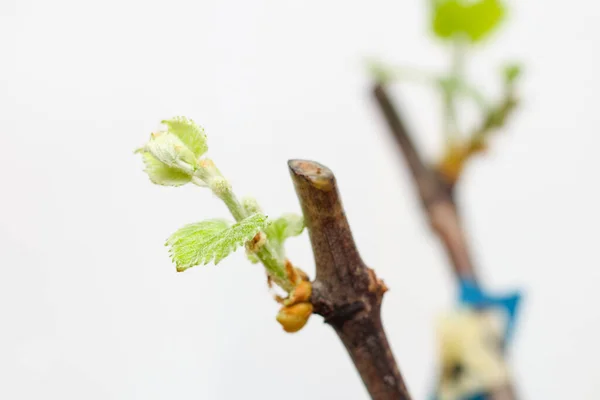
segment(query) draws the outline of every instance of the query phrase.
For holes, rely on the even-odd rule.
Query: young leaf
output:
[[[181,186],[191,181],[191,176],[188,174],[178,169],[170,167],[162,163],[151,154],[147,152],[142,151],[142,155],[145,166],[145,171],[153,183],[166,186]]]
[[[505,66],[503,71],[504,79],[507,84],[512,84],[518,79],[522,72],[522,67],[518,64],[510,64]]]
[[[181,169],[181,161],[187,164],[193,169],[196,165],[196,158],[194,154],[178,136],[168,132],[159,132],[157,133],[152,133],[150,141],[145,145],[144,150],[150,153],[159,161],[170,167]]]
[[[208,149],[206,134],[205,134],[204,129],[199,126],[192,120],[185,117],[175,117],[169,120],[164,120],[160,122],[167,126],[169,132],[177,136],[194,154],[196,158],[197,158],[204,154]]]
[[[305,227],[303,217],[295,214],[285,214],[274,221],[265,229],[265,232],[269,241],[274,247],[281,258],[285,257],[284,243],[287,238],[300,235]]]
[[[215,219],[187,225],[176,232],[168,239],[166,245],[170,246],[170,252],[178,271],[182,271],[188,268],[201,264],[206,264],[212,261],[216,264],[240,246],[252,238],[259,232],[265,229],[268,223],[266,215],[260,214],[255,214],[231,226],[227,221]]]
[[[504,17],[505,9],[500,0],[480,0],[476,1],[458,0],[434,0],[433,5],[433,16],[432,27],[435,34],[442,39],[449,39],[461,35],[466,36],[470,41],[475,42],[480,41],[497,27]]]

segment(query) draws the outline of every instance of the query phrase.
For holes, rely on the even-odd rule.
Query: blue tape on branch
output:
[[[486,394],[476,394],[478,395],[471,396],[467,398],[461,399],[464,400],[488,400],[489,398],[490,397]],[[431,397],[431,400],[438,400],[438,397],[435,395]]]
[[[510,341],[514,330],[519,304],[522,296],[519,291],[513,292],[504,296],[493,296],[487,293],[476,284],[473,280],[461,279],[459,282],[459,302],[465,305],[475,308],[497,308],[506,312],[507,316],[507,323],[504,336],[506,342]]]
[[[463,400],[486,400],[488,399],[488,395],[484,394],[480,394],[473,396],[468,398]]]

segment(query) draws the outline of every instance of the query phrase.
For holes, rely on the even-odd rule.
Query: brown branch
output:
[[[461,226],[460,220],[454,198],[453,186],[446,182],[437,172],[426,166],[415,147],[398,112],[392,103],[383,85],[375,85],[374,94],[389,126],[391,132],[404,155],[412,175],[425,211],[433,230],[440,238],[443,243],[456,275],[461,278],[475,280],[476,276],[465,236]]]
[[[372,398],[378,400],[409,400],[410,396],[395,361],[383,328],[380,315],[380,309],[383,295],[387,289],[383,282],[377,278],[373,270],[367,267],[362,260],[355,245],[343,208],[334,176],[331,170],[315,162],[298,160],[291,160],[289,164],[292,179],[301,205],[313,248],[317,274],[313,285],[311,300],[314,307],[314,312],[324,317],[326,322],[333,327],[345,346]]]
[[[458,279],[468,279],[475,281],[476,277],[474,265],[468,247],[466,236],[463,230],[454,195],[454,182],[450,182],[434,169],[426,166],[415,147],[398,112],[382,84],[376,84],[373,90],[376,99],[393,135],[405,158],[413,177],[414,182],[417,188],[426,214],[433,230],[439,237],[444,246],[454,272]],[[489,397],[493,400],[513,400],[517,399],[512,384],[508,384],[493,391]],[[506,104],[502,118],[514,108],[514,101]],[[495,120],[484,121],[484,127],[494,126]]]

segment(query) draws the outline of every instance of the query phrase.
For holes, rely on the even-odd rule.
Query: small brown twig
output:
[[[291,175],[303,212],[312,245],[316,267],[316,278],[312,284],[311,302],[314,307],[314,313],[324,316],[325,322],[333,327],[345,346],[372,398],[378,400],[411,400],[390,348],[381,322],[380,309],[383,296],[387,289],[383,282],[377,278],[373,270],[366,266],[358,253],[339,195],[335,178],[331,170],[315,162],[299,160],[290,160],[289,165]]]
[[[487,110],[481,123],[464,139],[448,143],[444,156],[435,169],[442,175],[444,181],[451,187],[455,185],[461,174],[466,163],[477,154],[486,150],[490,135],[506,124],[507,120],[514,111],[518,103],[517,98],[515,97],[513,85],[508,85],[505,89],[504,95],[500,102]]]
[[[435,169],[427,166],[414,146],[398,111],[394,106],[382,84],[376,84],[373,90],[374,94],[392,133],[405,158],[416,186],[426,214],[433,230],[442,242],[449,258],[454,272],[457,278],[476,282],[475,270],[468,246],[468,242],[462,226],[460,216],[456,206],[454,190],[454,181],[449,181]],[[489,397],[493,400],[515,400],[516,396],[512,384],[508,384],[493,391]],[[515,107],[512,100],[506,104],[502,119]],[[496,125],[496,121],[486,119],[482,128],[491,128]]]

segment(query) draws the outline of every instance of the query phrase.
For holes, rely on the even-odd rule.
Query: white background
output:
[[[436,316],[453,304],[455,286],[441,248],[427,228],[409,177],[370,95],[365,59],[372,56],[398,64],[443,68],[448,54],[426,34],[426,1],[263,1],[0,0],[0,371],[0,399],[291,399],[367,398],[365,391],[335,334],[316,316],[300,334],[285,335],[274,320],[277,307],[266,291],[263,271],[245,261],[242,251],[220,264],[176,274],[163,245],[165,237],[185,223],[227,215],[226,209],[207,192],[195,187],[169,188],[151,186],[133,149],[144,143],[160,119],[181,114],[194,118],[207,128],[211,155],[239,193],[255,195],[270,215],[300,210],[286,168],[286,159],[308,157],[334,169],[361,254],[391,288],[384,303],[384,319],[391,343],[414,399],[425,399],[433,384],[435,359],[434,325]],[[486,156],[471,162],[459,190],[468,232],[487,287],[497,291],[526,287],[526,300],[511,359],[522,399],[599,399],[600,257],[598,253],[600,145],[600,6],[591,1],[512,1],[510,18],[502,32],[469,59],[470,75],[491,92],[497,91],[498,67],[506,60],[521,60],[527,69],[522,88],[523,105]],[[401,94],[409,125],[428,157],[439,155],[440,111],[435,93],[412,86]],[[290,242],[289,254],[293,261],[312,273],[313,262],[306,234]]]

